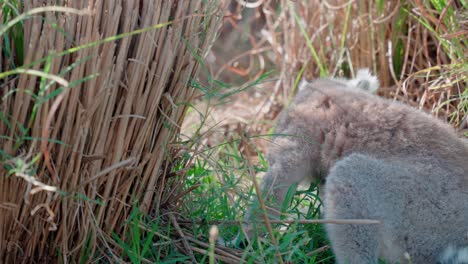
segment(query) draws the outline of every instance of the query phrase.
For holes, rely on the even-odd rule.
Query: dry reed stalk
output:
[[[29,93],[38,94],[40,77],[24,74],[3,81],[0,94],[3,98],[0,106],[11,125],[0,121],[0,135],[9,136],[0,138],[3,151],[20,161],[31,162],[30,157],[20,154],[26,151],[35,154],[42,152],[43,158],[51,158],[39,163],[36,171],[27,171],[44,183],[57,187],[60,191],[41,191],[29,196],[28,202],[24,197],[30,189],[29,183],[17,177],[6,177],[5,167],[0,167],[0,260],[5,263],[58,261],[66,263],[80,256],[80,250],[86,245],[90,257],[96,252],[112,252],[119,249],[105,249],[114,245],[106,240],[112,232],[124,236],[124,223],[133,207],[138,206],[145,212],[155,208],[157,212],[163,201],[176,185],[165,180],[165,174],[170,165],[170,156],[174,151],[170,145],[179,129],[187,103],[194,97],[195,89],[189,87],[189,81],[197,77],[200,66],[193,52],[204,58],[219,26],[218,1],[178,1],[174,0],[110,1],[64,1],[67,7],[90,10],[92,15],[78,15],[47,12],[24,21],[24,64],[29,64],[51,54],[120,34],[174,20],[173,24],[136,35],[85,48],[63,56],[54,56],[49,62],[49,74],[58,75],[69,67],[61,76],[75,86],[64,89],[60,95],[44,101],[38,108],[27,135],[31,139],[18,144],[18,136],[22,133],[20,124],[27,126],[30,121],[35,100]],[[53,5],[55,0],[39,1],[25,1],[20,11],[25,12],[36,7]],[[45,63],[34,63],[29,69],[37,71],[44,70]],[[54,83],[41,97],[47,96],[60,88]],[[63,143],[39,141],[43,135]],[[8,70],[8,63],[2,61],[0,70]],[[54,23],[65,32],[56,30]]]

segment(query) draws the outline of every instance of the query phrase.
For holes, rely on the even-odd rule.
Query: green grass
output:
[[[112,237],[123,250],[121,258],[130,260],[131,263],[144,263],[144,260],[161,260],[167,263],[174,263],[178,261],[183,261],[189,258],[173,250],[175,249],[171,245],[171,237],[162,235],[162,234],[170,232],[170,229],[165,229],[164,225],[160,225],[161,217],[150,218],[141,213],[138,209],[138,207],[134,207],[126,223],[127,227],[126,241],[123,241],[119,236],[114,233]],[[159,240],[155,242],[155,236],[158,236]]]
[[[18,64],[22,62],[24,58],[24,38],[23,25],[21,20],[20,22],[13,25],[9,28],[5,27],[0,30],[1,34],[0,35],[3,39],[4,43],[1,48],[6,57],[11,59],[10,62],[10,67],[15,68]],[[0,22],[3,24],[9,24],[14,18],[19,16],[20,14],[18,10],[18,3],[15,1],[9,1],[1,0],[1,10],[3,13],[3,21]],[[6,34],[8,30],[11,34]]]

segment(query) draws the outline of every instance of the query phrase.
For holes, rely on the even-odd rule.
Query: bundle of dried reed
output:
[[[0,45],[10,48],[9,60],[1,60],[0,145],[3,165],[0,170],[0,262],[43,262],[60,259],[65,263],[70,259],[75,259],[96,254],[112,255],[107,239],[111,233],[124,234],[124,222],[134,206],[146,211],[159,208],[177,183],[169,184],[166,180],[171,155],[174,151],[171,144],[179,129],[187,104],[194,96],[195,91],[188,83],[198,75],[201,59],[205,56],[219,26],[219,6],[217,1],[180,1],[176,0],[106,1],[62,1],[67,8],[54,7],[55,0],[42,1],[20,1],[4,4],[1,16],[2,22],[7,16],[24,14],[21,24],[24,49],[4,40],[4,35],[13,39],[13,30],[1,36]]]

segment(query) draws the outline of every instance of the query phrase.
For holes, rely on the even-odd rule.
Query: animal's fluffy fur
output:
[[[350,81],[329,79],[320,79],[307,84],[302,88],[289,108],[281,114],[270,150],[269,159],[270,168],[262,183],[264,195],[275,198],[276,203],[270,202],[270,206],[277,208],[283,201],[289,187],[304,180],[321,179],[324,184],[324,219],[381,219],[382,225],[327,225],[326,229],[338,263],[377,263],[378,257],[393,262],[406,263],[410,257],[411,263],[435,263],[445,257],[441,254],[449,245],[459,248],[468,246],[468,145],[466,141],[458,137],[451,127],[427,114],[400,103],[378,97],[360,89],[362,85],[355,79]],[[447,261],[457,253],[447,254]],[[249,211],[246,218],[252,217]]]

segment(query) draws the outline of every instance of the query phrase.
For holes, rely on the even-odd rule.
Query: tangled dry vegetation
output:
[[[62,1],[65,6],[57,8],[56,1],[0,1],[0,18],[2,22],[0,42],[3,51],[0,56],[0,96],[0,143],[1,147],[0,188],[0,262],[7,263],[25,262],[34,263],[66,262],[71,261],[85,263],[99,256],[115,261],[120,253],[111,235],[125,236],[125,222],[134,208],[147,213],[153,209],[157,215],[160,208],[168,204],[171,191],[178,191],[178,183],[167,179],[167,171],[175,150],[171,145],[180,127],[187,103],[191,101],[196,90],[189,87],[188,83],[198,75],[202,61],[220,25],[219,6],[216,1]]]

